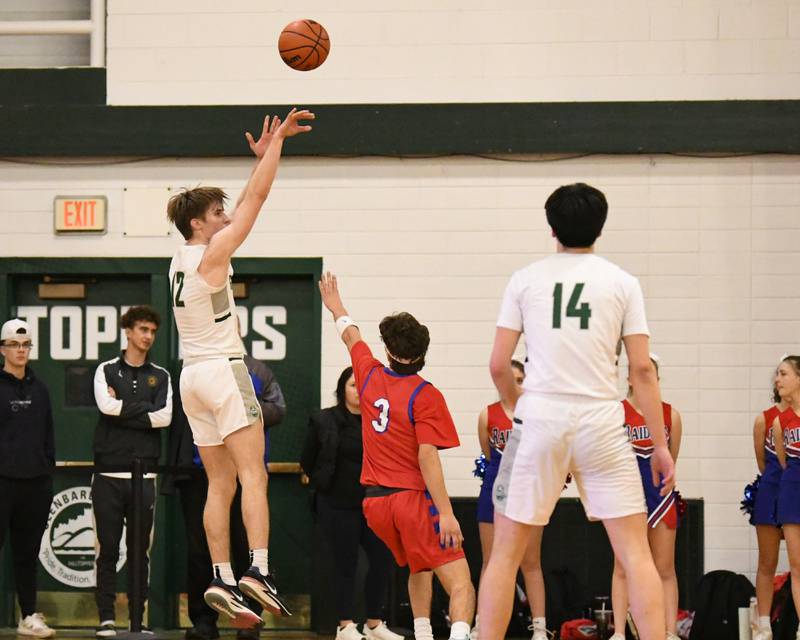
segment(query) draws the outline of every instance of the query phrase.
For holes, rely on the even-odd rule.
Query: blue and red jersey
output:
[[[641,458],[651,458],[654,449],[654,445],[649,428],[645,423],[644,416],[637,411],[630,403],[627,399],[622,401],[624,409],[625,428],[629,439],[636,455]],[[670,404],[662,402],[663,416],[665,427],[665,433],[667,444],[669,444],[672,424],[671,426],[672,409]]]
[[[396,373],[375,358],[366,343],[360,341],[352,347],[350,354],[359,395],[362,420],[362,434],[364,453],[361,478],[361,484],[425,491],[426,487],[418,462],[419,444],[428,444],[444,449],[460,446],[457,431],[443,396],[440,391],[417,374],[405,375]]]

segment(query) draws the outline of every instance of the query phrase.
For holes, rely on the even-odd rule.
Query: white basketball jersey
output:
[[[649,335],[640,285],[637,279],[609,261],[593,254],[579,253],[558,253],[536,262],[514,273],[505,291],[497,326],[524,332],[528,358],[523,386],[526,391],[538,393],[567,394],[614,400],[618,398],[616,355],[616,346],[621,336],[640,334]]]
[[[218,357],[241,357],[245,351],[237,329],[235,306],[230,281],[233,271],[229,266],[229,279],[222,287],[212,287],[196,272],[207,245],[182,245],[172,259],[169,273],[173,311],[178,331],[184,361],[201,358]]]

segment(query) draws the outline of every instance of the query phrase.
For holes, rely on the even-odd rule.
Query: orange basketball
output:
[[[280,55],[285,64],[296,70],[305,71],[316,69],[326,60],[330,49],[330,40],[327,32],[323,26],[314,20],[305,19],[292,22],[283,29],[279,37],[278,44]]]

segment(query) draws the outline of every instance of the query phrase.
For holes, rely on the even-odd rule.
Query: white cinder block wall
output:
[[[486,367],[500,298],[510,272],[553,250],[541,205],[558,185],[580,179],[604,189],[612,207],[598,250],[640,277],[645,291],[654,349],[663,359],[663,395],[684,414],[684,437],[678,472],[683,494],[706,499],[706,569],[728,568],[753,574],[756,566],[756,539],[738,508],[743,485],[755,476],[750,426],[756,413],[767,406],[771,372],[783,352],[800,352],[800,305],[794,293],[800,234],[800,157],[758,157],[717,160],[657,157],[594,157],[557,162],[506,162],[469,158],[421,160],[381,159],[287,159],[255,231],[239,253],[244,256],[324,256],[324,267],[338,272],[351,315],[358,320],[372,347],[380,352],[376,323],[387,313],[408,309],[431,327],[432,343],[425,375],[443,390],[458,426],[463,446],[444,455],[447,483],[453,495],[476,495],[479,483],[470,475],[478,448],[475,425],[481,407],[496,398]],[[56,166],[0,165],[0,221],[6,234],[1,254],[36,256],[170,256],[181,237],[130,238],[122,236],[122,187],[127,186],[175,186],[218,183],[235,194],[249,172],[250,161],[242,160],[158,160],[126,165]],[[97,239],[52,236],[52,196],[66,192],[106,193],[110,203],[110,233]],[[327,314],[323,317],[322,398],[330,399],[336,376],[348,360]]]
[[[800,97],[800,2],[796,0],[506,0],[501,6],[489,0],[420,0],[386,1],[362,0],[269,2],[249,0],[207,0],[108,0],[108,99],[111,104],[281,104],[527,101],[758,99],[780,99]],[[277,55],[277,37],[284,25],[299,18],[315,18],[329,29],[332,45],[330,57],[319,70],[298,74],[284,65]]]
[[[612,211],[599,250],[642,278],[655,348],[663,360],[663,393],[684,415],[685,435],[678,471],[683,494],[706,499],[706,569],[727,568],[754,574],[757,554],[753,533],[738,509],[742,486],[755,475],[750,430],[755,413],[767,406],[771,372],[782,352],[800,351],[800,303],[794,293],[800,234],[800,157],[717,159],[639,157],[595,157],[557,162],[468,159],[287,159],[266,212],[239,255],[319,256],[340,275],[351,312],[377,349],[376,324],[383,314],[404,308],[430,325],[433,342],[425,374],[443,389],[456,419],[464,446],[444,456],[448,485],[454,495],[475,495],[479,486],[470,473],[478,448],[474,425],[481,407],[495,398],[486,367],[499,299],[510,272],[553,249],[540,206],[557,185],[581,179],[595,184],[607,192]],[[361,0],[272,2],[239,0],[108,0],[108,95],[110,104],[303,104],[397,102],[772,99],[800,98],[800,0],[508,0],[500,10],[489,0],[408,0],[392,3]],[[251,163],[238,160],[159,160],[127,165],[63,166],[0,164],[0,217],[6,237],[1,254],[36,256],[170,256],[179,238],[124,238],[121,207],[123,186],[218,184],[239,189]],[[334,48],[326,65],[312,73],[293,73],[276,56],[276,36],[283,25],[302,16],[317,19],[329,28]],[[110,207],[110,232],[100,239],[52,236],[52,199],[57,193],[107,193]],[[323,397],[328,399],[345,355],[326,317],[323,334]],[[0,48],[0,62],[46,56],[29,43],[23,52]],[[84,11],[78,0],[60,0],[60,12]],[[33,5],[13,0],[17,20]]]

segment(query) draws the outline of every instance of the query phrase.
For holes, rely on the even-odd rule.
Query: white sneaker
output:
[[[472,627],[470,631],[469,640],[478,640],[479,636],[479,628],[476,620],[475,626]]]
[[[671,632],[667,632],[666,635],[666,640],[680,640],[679,636]]]
[[[358,631],[357,625],[353,622],[352,622],[342,628],[337,626],[336,640],[364,640],[365,636]]]
[[[43,614],[39,613],[34,613],[20,620],[17,629],[17,635],[30,636],[41,638],[51,637],[55,635],[55,630],[51,629],[46,623]]]
[[[532,640],[548,640],[548,634],[546,630],[538,629],[534,631],[532,636]]]
[[[362,630],[364,636],[369,640],[404,640],[404,636],[391,631],[386,624],[382,621],[374,628],[370,629],[366,623],[364,623]]]
[[[759,630],[752,636],[752,640],[772,640],[772,634],[771,630],[765,630]]]
[[[609,640],[625,640],[625,634],[616,633],[610,637]]]

